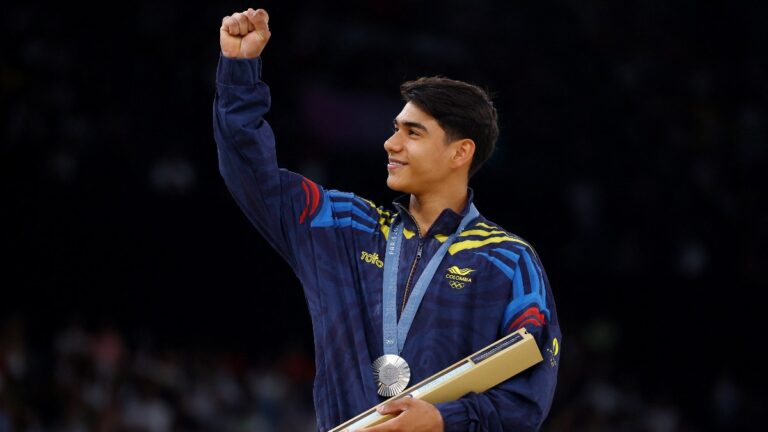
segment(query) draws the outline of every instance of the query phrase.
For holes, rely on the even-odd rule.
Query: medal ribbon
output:
[[[403,224],[401,219],[391,228],[384,259],[383,288],[382,315],[383,327],[383,346],[384,354],[390,354],[399,355],[402,350],[410,328],[428,286],[450,246],[469,223],[480,214],[474,205],[470,203],[470,208],[457,229],[440,247],[430,260],[416,283],[398,323],[397,316],[397,277],[402,241]]]

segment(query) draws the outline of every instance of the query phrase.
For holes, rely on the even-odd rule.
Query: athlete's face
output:
[[[440,187],[441,182],[451,174],[451,159],[455,149],[453,143],[446,143],[446,134],[433,117],[427,114],[409,101],[394,120],[394,131],[391,137],[385,141],[384,148],[388,154],[388,172],[387,185],[393,190],[417,195],[434,190]]]

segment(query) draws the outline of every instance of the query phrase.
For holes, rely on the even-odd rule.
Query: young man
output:
[[[392,212],[350,193],[325,189],[302,176],[277,167],[273,132],[263,117],[270,107],[270,90],[261,80],[261,53],[270,37],[266,11],[250,9],[224,18],[220,29],[221,58],[218,66],[214,124],[222,176],[236,201],[253,224],[290,265],[302,283],[313,323],[316,361],[314,396],[319,431],[326,431],[523,326],[535,336],[545,361],[483,393],[470,393],[455,401],[433,405],[413,398],[403,398],[386,406],[382,412],[397,417],[365,431],[521,431],[538,429],[549,410],[556,383],[560,334],[555,305],[544,271],[532,246],[481,216],[473,204],[468,179],[490,155],[498,135],[496,112],[486,94],[475,86],[443,78],[424,78],[403,84],[401,91],[407,103],[394,120],[394,133],[383,144],[388,156],[388,187],[404,193]]]

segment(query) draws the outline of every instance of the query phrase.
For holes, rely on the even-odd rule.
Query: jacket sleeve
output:
[[[276,157],[274,136],[270,126],[262,117],[268,112],[271,102],[269,88],[261,79],[261,59],[230,59],[220,55],[217,71],[213,117],[214,135],[217,145],[220,171],[227,187],[237,203],[253,225],[291,266],[296,272],[297,268],[296,251],[310,241],[308,233],[311,218],[318,213],[324,200],[324,189],[302,176],[278,167]]]
[[[455,401],[435,404],[443,417],[446,432],[481,431],[495,432],[508,431],[535,431],[539,429],[550,409],[556,385],[559,355],[560,333],[554,302],[546,275],[535,253],[527,247],[518,247],[508,254],[515,264],[507,266],[499,259],[498,266],[504,266],[503,272],[512,286],[513,297],[506,309],[500,331],[500,338],[523,327],[534,336],[543,357],[543,361],[502,383],[482,393],[470,393]]]

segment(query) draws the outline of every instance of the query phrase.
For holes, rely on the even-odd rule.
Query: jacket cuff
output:
[[[217,84],[233,86],[252,86],[261,81],[261,65],[262,67],[261,57],[250,59],[244,59],[230,58],[226,57],[222,54],[220,54],[217,70]]]
[[[435,404],[435,406],[439,411],[443,419],[445,432],[465,432],[468,430],[470,421],[466,407],[460,400]]]

